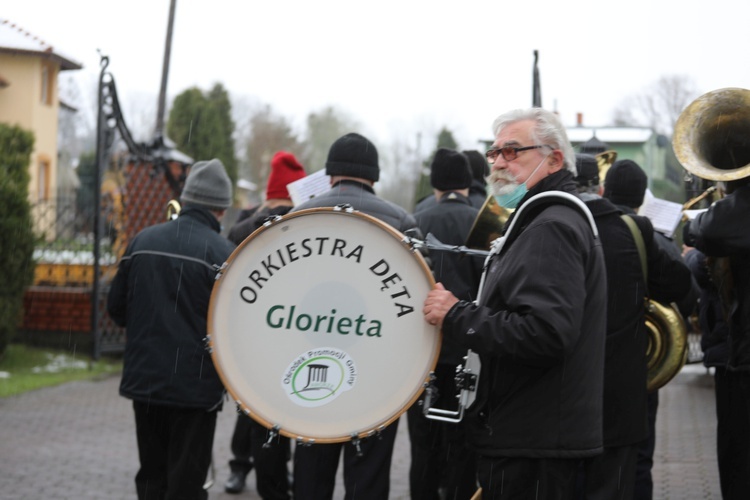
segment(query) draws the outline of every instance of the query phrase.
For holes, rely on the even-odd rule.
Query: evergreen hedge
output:
[[[30,177],[29,166],[35,140],[33,133],[17,127],[0,123],[0,358],[16,333],[22,319],[24,289],[32,283],[34,268],[33,253],[36,240],[34,233],[28,194]]]

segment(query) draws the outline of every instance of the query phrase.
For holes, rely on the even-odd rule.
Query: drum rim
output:
[[[402,243],[420,266],[430,285],[430,289],[434,288],[435,282],[433,274],[423,256],[417,251],[410,248],[405,236],[392,226],[373,216],[350,208],[334,207],[317,207],[287,213],[255,230],[237,246],[225,262],[216,278],[209,301],[207,324],[207,344],[215,370],[219,376],[225,389],[237,406],[237,411],[251,418],[268,429],[302,443],[315,443],[328,444],[346,442],[356,437],[360,439],[376,435],[401,417],[421,396],[437,364],[442,344],[442,332],[434,326],[435,334],[438,338],[426,377],[421,382],[411,399],[386,420],[378,423],[375,427],[361,431],[355,435],[342,435],[335,437],[302,436],[297,433],[290,432],[283,428],[279,428],[253,411],[235,392],[220,361],[214,344],[215,340],[213,329],[214,311],[216,302],[215,297],[217,295],[224,272],[248,245],[263,232],[280,223],[311,214],[337,214],[360,218],[378,227]]]

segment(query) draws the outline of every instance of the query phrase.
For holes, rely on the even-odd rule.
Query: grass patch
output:
[[[11,344],[7,348],[0,362],[0,398],[19,394],[36,389],[53,386],[76,380],[94,379],[109,374],[119,373],[122,368],[122,361],[103,357],[98,361],[92,361],[88,355],[77,354],[61,350],[44,349],[31,347],[19,344]]]

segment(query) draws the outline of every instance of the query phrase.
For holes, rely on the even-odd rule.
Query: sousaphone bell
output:
[[[729,181],[741,179],[750,175],[750,90],[739,88],[722,88],[704,94],[692,102],[681,114],[675,124],[673,140],[673,148],[678,160],[687,171],[703,179],[718,181]]]

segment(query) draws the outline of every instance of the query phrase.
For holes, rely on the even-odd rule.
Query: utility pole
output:
[[[533,50],[534,59],[533,72],[532,79],[533,77],[532,92],[532,107],[542,108],[541,90],[541,86],[538,66],[538,62],[539,54],[538,50]]]
[[[161,86],[159,95],[157,116],[156,129],[156,134],[157,138],[164,138],[164,121],[166,94],[167,83],[170,63],[171,47],[174,18],[176,4],[176,0],[170,0],[170,7],[163,63]]]

